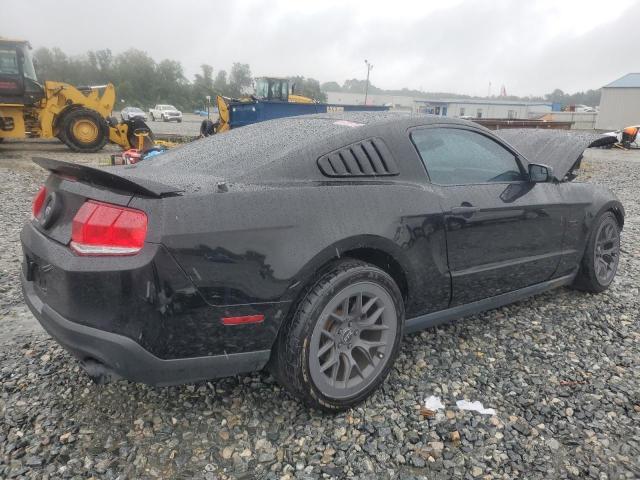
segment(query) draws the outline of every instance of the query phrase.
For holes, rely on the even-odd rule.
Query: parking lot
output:
[[[202,120],[206,118],[198,115],[187,113],[183,113],[183,120],[180,124],[174,121],[170,122],[154,121],[148,120],[148,124],[154,133],[161,136],[167,135],[171,135],[193,137],[198,137]],[[217,119],[217,114],[212,114],[211,118],[213,122]]]
[[[640,226],[640,151],[587,150],[580,179],[606,184],[619,196],[627,212],[619,271],[612,288],[597,296],[564,288],[405,338],[404,348],[387,382],[364,404],[346,413],[331,415],[310,411],[284,392],[266,372],[179,387],[155,388],[121,381],[101,386],[94,385],[70,356],[40,328],[23,303],[19,283],[20,259],[19,231],[29,218],[30,202],[46,175],[29,161],[32,155],[99,164],[105,162],[114,148],[90,155],[74,154],[57,141],[6,142],[0,146],[0,470],[0,478],[207,478],[455,478],[508,479],[588,478],[607,479],[640,478]],[[154,131],[197,136],[200,118],[192,115],[181,124],[150,123]],[[496,410],[494,415],[460,410],[454,406],[462,398]],[[432,415],[420,408],[429,396],[438,396],[445,407]]]

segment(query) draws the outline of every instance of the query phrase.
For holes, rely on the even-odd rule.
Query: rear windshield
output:
[[[126,173],[136,175],[135,170],[149,178],[153,175],[158,182],[170,184],[170,180],[165,176],[170,171],[180,175],[208,175],[230,179],[256,170],[291,151],[306,145],[346,131],[349,127],[329,119],[285,119],[256,123],[195,141],[139,163],[137,168]]]

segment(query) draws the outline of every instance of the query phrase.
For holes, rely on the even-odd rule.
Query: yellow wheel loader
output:
[[[0,142],[6,138],[58,138],[73,150],[80,152],[95,152],[103,148],[108,140],[128,149],[136,145],[136,138],[127,123],[119,123],[110,116],[115,102],[115,90],[112,84],[88,87],[75,87],[65,83],[45,80],[44,85],[38,83],[31,54],[31,47],[27,41],[0,39]]]
[[[256,77],[255,82],[255,93],[236,99],[225,97],[220,95],[216,96],[216,105],[218,109],[218,121],[214,123],[209,120],[203,120],[200,131],[201,136],[209,136],[217,133],[221,133],[240,126],[262,120],[309,113],[316,113],[316,106],[320,103],[312,99],[295,93],[295,82],[290,88],[289,79],[276,77]],[[302,104],[306,106],[301,109],[293,108],[283,110],[279,105],[284,104]],[[267,114],[262,113],[267,109]]]
[[[215,97],[218,110],[218,121],[214,123],[208,119],[201,123],[200,132],[201,136],[205,137],[247,125],[267,120],[300,115],[319,113],[328,113],[350,111],[387,111],[389,106],[361,105],[338,105],[319,102],[307,97],[295,93],[295,84],[290,87],[288,78],[260,77],[255,79],[255,94],[236,99],[219,96]]]

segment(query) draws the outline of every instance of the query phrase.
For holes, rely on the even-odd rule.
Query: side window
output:
[[[514,155],[496,142],[481,134],[466,130],[451,128],[431,128],[411,132],[411,138],[418,151],[432,182],[441,185],[472,184],[492,182],[504,182],[524,180],[524,176]]]

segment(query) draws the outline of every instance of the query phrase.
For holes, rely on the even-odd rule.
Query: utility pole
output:
[[[367,105],[367,101],[369,84],[369,80],[370,72],[373,68],[373,65],[370,63],[365,59],[364,61],[367,67],[367,74],[365,92],[365,97],[364,104]]]

